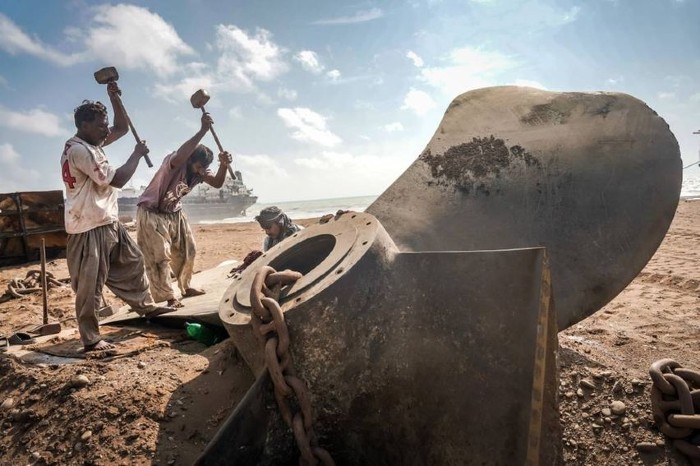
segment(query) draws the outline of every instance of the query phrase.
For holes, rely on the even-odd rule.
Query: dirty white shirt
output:
[[[115,174],[115,169],[111,167],[101,147],[94,146],[75,136],[66,142],[61,160],[62,177],[66,191],[65,222],[66,232],[70,234],[82,233],[97,227],[118,221],[118,206],[117,201],[119,189],[109,185]]]

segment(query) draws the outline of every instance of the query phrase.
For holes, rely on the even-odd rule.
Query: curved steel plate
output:
[[[559,329],[564,329],[600,309],[630,283],[658,248],[673,218],[679,200],[682,170],[678,144],[665,121],[644,103],[628,95],[616,93],[556,93],[529,88],[509,86],[480,89],[460,95],[450,105],[440,125],[422,155],[365,211],[377,217],[402,251],[461,251],[546,246],[550,255]]]

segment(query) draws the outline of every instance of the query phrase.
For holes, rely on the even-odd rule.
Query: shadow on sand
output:
[[[203,344],[192,341],[184,342],[177,349],[188,354],[198,354],[208,359],[208,365],[195,377],[181,385],[172,395],[167,405],[167,409],[160,425],[153,464],[192,465],[253,384],[254,379],[251,371],[239,357],[233,344],[229,339],[207,348]]]

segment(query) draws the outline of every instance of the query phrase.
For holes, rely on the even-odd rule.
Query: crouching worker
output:
[[[301,230],[303,228],[294,223],[282,210],[275,206],[271,206],[263,209],[255,219],[266,233],[263,243],[263,251],[267,252],[270,248],[279,243],[284,239]]]
[[[68,237],[66,255],[72,288],[75,293],[75,307],[80,338],[85,351],[106,350],[114,348],[113,344],[101,338],[97,313],[105,284],[116,296],[130,305],[134,311],[146,317],[151,317],[173,311],[173,308],[157,307],[152,298],[141,252],[118,219],[117,194],[133,175],[141,158],[149,152],[144,142],[139,142],[123,166],[116,168],[110,165],[102,148],[123,136],[128,130],[126,116],[117,101],[119,90],[116,81],[107,85],[108,94],[115,112],[113,128],[109,127],[107,108],[101,102],[85,101],[73,111],[77,134],[66,142],[61,159],[62,177],[66,191],[65,214],[65,226]]]
[[[203,113],[201,120],[201,127],[195,135],[180,146],[178,150],[166,156],[150,183],[139,198],[137,214],[137,241],[145,257],[146,270],[154,299],[158,302],[167,301],[168,306],[182,307],[182,303],[176,297],[171,283],[173,275],[176,279],[182,298],[204,294],[203,290],[192,288],[191,283],[196,252],[196,245],[189,223],[182,209],[182,198],[198,184],[204,182],[215,188],[219,188],[223,185],[231,156],[226,152],[219,153],[219,168],[215,176],[208,168],[213,160],[213,152],[207,147],[199,143],[213,123],[209,113]]]

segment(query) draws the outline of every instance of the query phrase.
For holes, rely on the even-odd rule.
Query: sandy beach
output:
[[[30,365],[0,355],[0,438],[0,464],[191,464],[254,380],[228,341],[210,347],[182,338],[174,338],[132,356],[109,361],[91,360],[65,365]],[[696,350],[700,329],[697,316],[700,309],[700,272],[697,263],[700,240],[700,202],[682,200],[667,236],[648,265],[624,291],[596,314],[559,334],[560,389],[559,393],[565,465],[688,464],[655,427],[651,414],[649,364],[661,358],[673,358],[684,367],[700,370],[700,353]],[[250,251],[261,248],[262,232],[256,223],[193,225],[198,248],[195,271],[207,270],[228,259],[242,260]],[[40,293],[0,303],[0,334],[5,335],[41,322],[42,304]],[[65,328],[74,326],[73,293],[67,286],[50,288],[49,305],[51,320],[61,320]],[[0,294],[12,278],[21,278],[39,266],[35,263],[17,267],[0,268]],[[47,269],[58,279],[69,277],[64,259],[50,261]],[[625,404],[625,414],[612,416],[605,411],[614,400]],[[105,298],[112,304],[122,304],[108,291]],[[76,380],[81,375],[89,381],[85,388]],[[318,219],[299,220],[300,225],[309,225]]]

